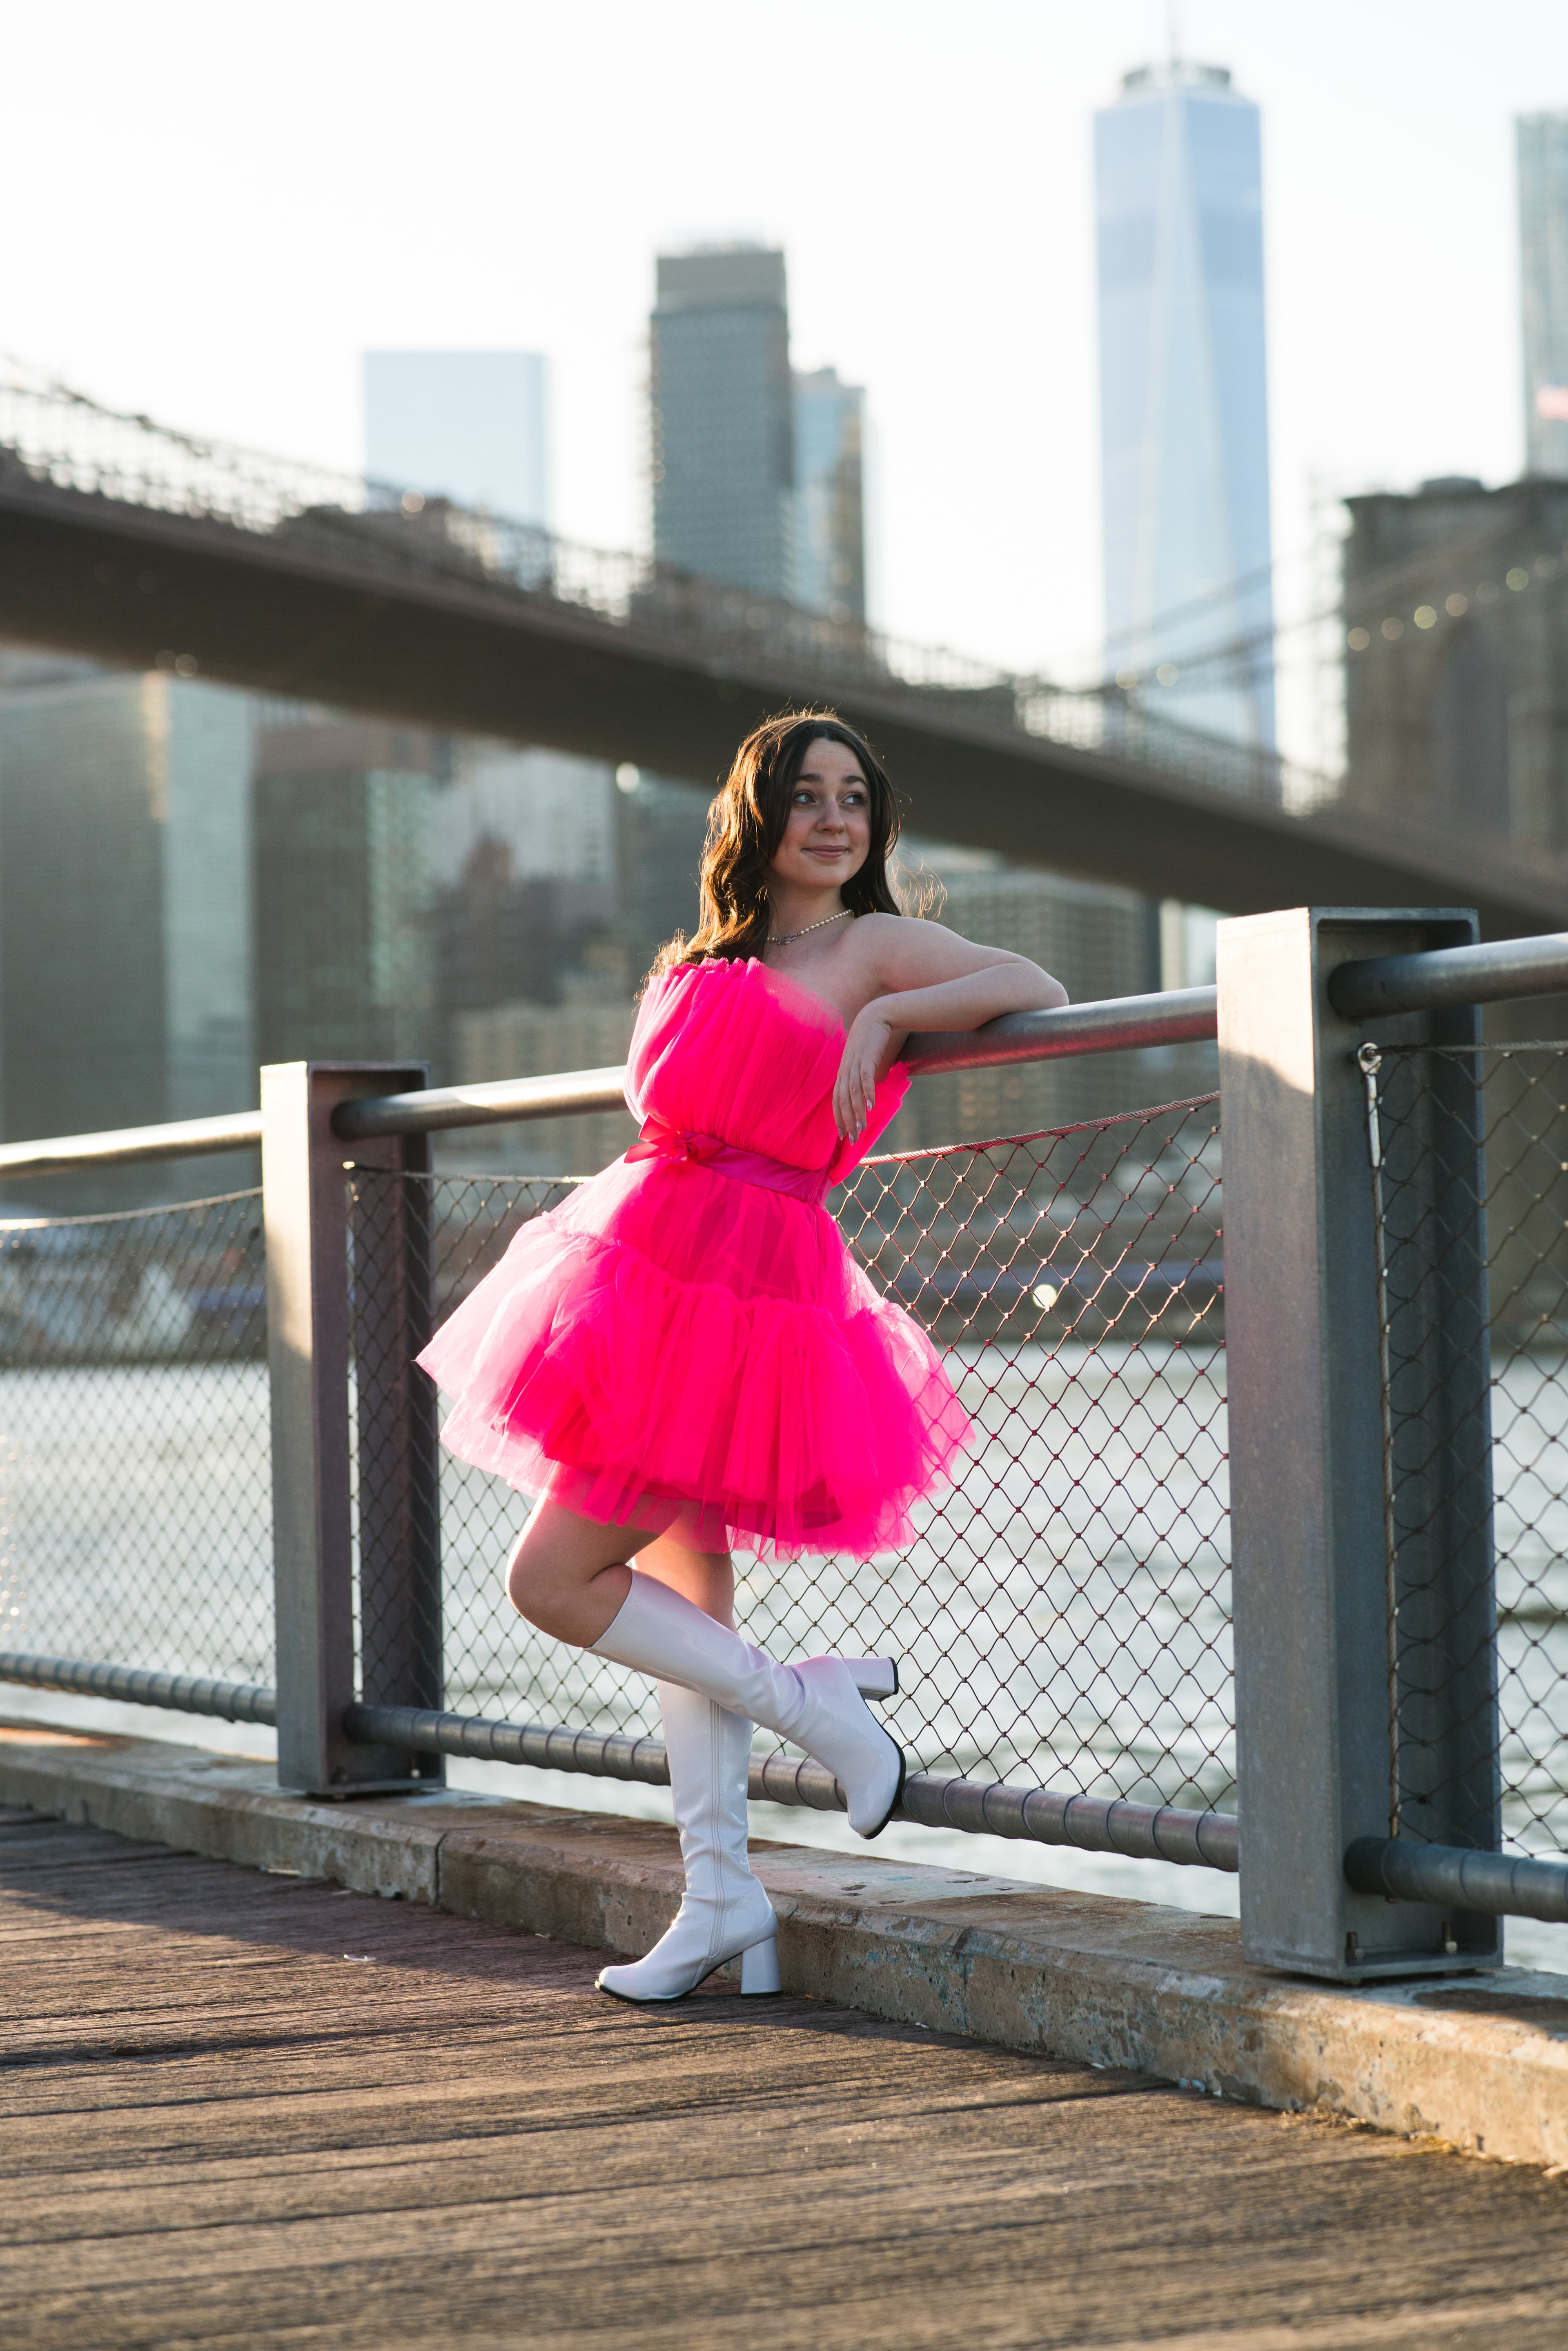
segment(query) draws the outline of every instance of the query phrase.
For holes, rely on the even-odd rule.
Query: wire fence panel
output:
[[[779,1568],[737,1554],[737,1616],[748,1635],[778,1656],[888,1648],[903,1659],[904,1694],[885,1713],[919,1768],[1195,1807],[1223,1809],[1234,1793],[1218,1107],[1211,1096],[1061,1132],[867,1161],[835,1199],[844,1238],[870,1274],[938,1339],[979,1437],[956,1486],[922,1508],[913,1544],[869,1564],[815,1555]],[[502,1567],[528,1506],[499,1481],[444,1455],[426,1473],[439,1487],[446,1707],[458,1712],[656,1734],[657,1703],[645,1678],[549,1640],[516,1618],[502,1591]],[[423,1186],[428,1193],[435,1316],[445,1314],[496,1262],[517,1224],[566,1196],[562,1180],[380,1175],[361,1169],[350,1179],[355,1266],[392,1245],[401,1186]],[[361,1377],[380,1378],[395,1337],[385,1315],[355,1317]]]
[[[411,1203],[423,1246],[427,1330],[444,1318],[497,1263],[519,1225],[559,1204],[580,1178],[413,1176],[358,1168],[348,1181],[352,1354],[350,1416],[357,1687],[361,1698],[381,1694],[392,1638],[365,1605],[367,1562],[387,1513],[365,1456],[375,1425],[362,1406],[367,1391],[394,1389],[423,1333],[413,1329],[395,1286],[376,1281],[372,1272],[406,1244]],[[434,1515],[440,1556],[440,1654],[413,1660],[416,1679],[444,1688],[446,1706],[456,1711],[612,1727],[630,1718],[620,1702],[620,1686],[632,1677],[585,1657],[539,1634],[515,1615],[502,1590],[504,1565],[528,1515],[528,1503],[503,1481],[434,1447],[403,1468],[416,1521]]]
[[[274,1680],[272,1510],[261,1194],[248,1191],[209,1200],[121,1214],[0,1225],[0,1648],[266,1684]]]
[[[1568,1851],[1568,1043],[1383,1051],[1380,1112],[1388,1237],[1385,1262],[1393,1659],[1392,1739],[1399,1834],[1421,1839],[1423,1809],[1446,1798],[1467,1828],[1465,1795],[1453,1802],[1461,1768],[1474,1775],[1474,1756],[1453,1761],[1450,1742],[1465,1743],[1465,1708],[1441,1750],[1423,1730],[1431,1701],[1453,1678],[1484,1670],[1495,1640],[1496,1732],[1484,1740],[1491,1772],[1501,1779],[1503,1848],[1539,1856]],[[1438,1491],[1427,1469],[1439,1406],[1451,1423],[1459,1381],[1419,1335],[1440,1329],[1452,1350],[1490,1341],[1490,1408]],[[1474,1254],[1462,1237],[1465,1210],[1475,1211],[1474,1102],[1479,1082],[1485,1332],[1469,1332]],[[1418,1219],[1400,1211],[1418,1193],[1427,1212]]]

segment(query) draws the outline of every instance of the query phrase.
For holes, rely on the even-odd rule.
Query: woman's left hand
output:
[[[850,1027],[833,1092],[833,1113],[838,1132],[844,1140],[859,1134],[867,1121],[879,1081],[891,1066],[902,1037],[872,1006],[864,1008]]]

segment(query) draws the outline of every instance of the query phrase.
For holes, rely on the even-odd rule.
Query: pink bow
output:
[[[678,1130],[656,1113],[650,1113],[643,1123],[638,1141],[624,1155],[629,1162],[657,1156],[680,1156],[697,1163],[709,1160],[727,1147],[718,1137]]]

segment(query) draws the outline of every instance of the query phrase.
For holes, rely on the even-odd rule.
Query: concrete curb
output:
[[[1142,2071],[1267,2107],[1323,2111],[1510,2160],[1568,2166],[1568,1981],[1514,1969],[1489,1976],[1345,1989],[1308,1983],[1247,1966],[1233,1925],[1154,1906],[1054,1890],[981,1875],[760,1843],[755,1863],[779,1913],[783,1986],[899,2022],[968,2035],[988,2044]],[[279,1792],[268,1765],[179,1745],[0,1720],[0,1800],[139,1839],[417,1901],[595,1949],[641,1952],[668,1923],[681,1882],[674,1832],[659,1824],[452,1792],[326,1804]]]

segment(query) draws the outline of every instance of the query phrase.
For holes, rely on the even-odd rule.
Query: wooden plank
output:
[[[0,2208],[8,2346],[80,2351],[442,2343],[703,2351],[765,2338],[770,2346],[1162,2345],[1264,2351],[1376,2344],[1560,2349],[1568,2333],[1568,2183],[1409,2147],[1365,2132],[1213,2102],[1130,2076],[986,2049],[798,1999],[747,2003],[721,1991],[652,2012],[609,2003],[591,1988],[601,1955],[301,1879],[277,1877],[0,1815],[0,2118],[8,2188]]]

